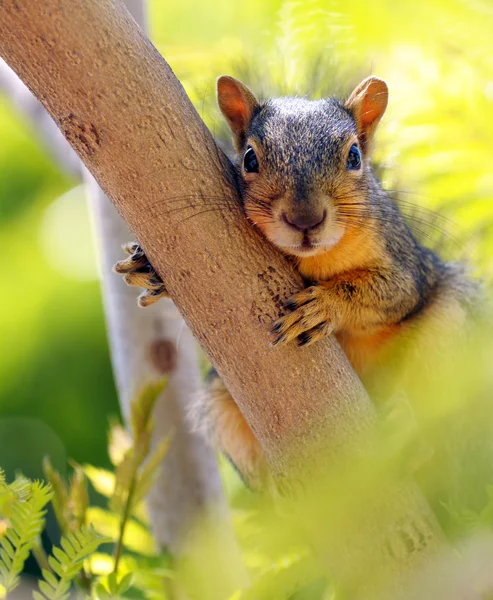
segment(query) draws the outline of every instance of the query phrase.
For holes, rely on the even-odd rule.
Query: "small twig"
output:
[[[123,541],[126,527],[130,517],[132,504],[136,486],[137,471],[135,471],[132,477],[131,481],[120,524],[119,536],[113,553],[114,563],[113,573],[117,575],[119,563],[123,549]]]

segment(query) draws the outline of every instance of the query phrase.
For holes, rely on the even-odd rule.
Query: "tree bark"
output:
[[[191,431],[187,411],[202,386],[199,367],[197,343],[176,308],[171,301],[164,301],[145,310],[137,307],[137,289],[126,286],[122,277],[112,272],[112,267],[122,256],[121,245],[133,238],[127,226],[93,178],[87,173],[88,195],[94,218],[101,258],[102,282],[106,317],[111,347],[111,353],[121,409],[125,422],[129,422],[131,402],[139,389],[148,382],[167,376],[167,384],[156,404],[154,438],[156,442],[167,436],[173,436],[170,448],[161,466],[159,477],[147,500],[153,533],[160,546],[177,555],[181,553],[196,519],[209,507],[213,507],[221,527],[228,530],[228,517],[220,479],[213,451],[200,434]]]
[[[2,30],[0,53],[40,99],[136,235],[193,332],[207,352],[257,436],[278,479],[309,473],[316,452],[324,457],[358,444],[363,433],[371,429],[374,418],[372,404],[333,337],[308,348],[270,347],[268,331],[284,300],[303,286],[300,278],[278,252],[261,238],[246,221],[241,212],[228,161],[223,157],[171,70],[135,24],[118,0],[2,0],[0,7]],[[403,574],[419,564],[442,544],[442,536],[428,505],[413,485],[404,483],[387,497],[392,509],[392,521],[383,532],[378,522],[366,524],[375,540],[373,551],[397,574],[396,585],[402,586]],[[418,543],[409,543],[407,532],[400,552],[387,556],[388,539],[403,536],[402,522],[418,533]],[[339,564],[351,555],[353,537],[336,553],[330,553],[334,573],[345,569]],[[379,597],[364,589],[361,598]]]
[[[160,474],[147,499],[153,533],[159,544],[178,556],[182,553],[195,522],[204,511],[213,507],[217,523],[224,531],[224,540],[229,530],[231,552],[234,545],[220,479],[213,451],[199,433],[191,431],[187,411],[202,387],[196,341],[172,302],[164,301],[145,310],[137,306],[137,290],[125,284],[122,277],[112,272],[113,265],[123,257],[121,246],[133,237],[124,221],[89,172],[85,170],[88,195],[97,232],[106,318],[111,346],[111,355],[122,413],[127,424],[130,416],[130,405],[138,390],[146,383],[166,375],[168,382],[156,405],[154,438],[156,442],[172,434],[173,441],[162,465]],[[146,31],[146,13],[144,0],[125,0],[125,4],[142,31]]]
[[[197,344],[177,310],[171,302],[162,302],[146,310],[140,309],[137,304],[138,290],[126,285],[121,277],[112,272],[112,266],[123,257],[121,245],[133,239],[129,228],[68,143],[51,117],[31,92],[6,63],[0,58],[0,91],[6,93],[14,104],[34,125],[43,143],[62,169],[78,177],[83,176],[86,183],[89,202],[96,230],[106,318],[111,348],[111,356],[122,416],[128,424],[131,402],[138,390],[146,383],[166,375],[169,381],[156,406],[154,438],[156,442],[169,435],[173,435],[173,442],[161,468],[160,476],[147,498],[153,533],[159,545],[178,555],[183,551],[188,536],[196,521],[207,507],[213,507],[217,523],[224,531],[223,539],[231,538],[229,543],[230,551],[234,552],[234,545],[220,479],[213,451],[199,434],[191,431],[187,416],[190,403],[202,387],[198,359]],[[143,0],[126,0],[125,4],[140,27],[145,31],[145,10]]]
[[[78,156],[70,146],[50,116],[40,103],[10,67],[0,58],[0,91],[8,95],[14,106],[24,114],[33,123],[47,150],[60,166],[67,172],[77,177],[81,176],[81,163]]]

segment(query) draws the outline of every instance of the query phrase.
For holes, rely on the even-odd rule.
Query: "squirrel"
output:
[[[296,342],[299,346],[309,345],[331,334],[335,335],[356,372],[364,379],[396,339],[404,338],[426,318],[436,318],[439,322],[460,323],[465,316],[464,304],[471,287],[463,266],[458,263],[446,263],[434,252],[418,242],[396,204],[383,188],[372,170],[370,155],[375,132],[388,104],[388,86],[382,79],[370,76],[359,84],[345,102],[332,98],[316,100],[294,97],[275,98],[260,103],[248,87],[233,77],[221,76],[217,81],[218,105],[230,128],[236,153],[236,166],[244,213],[266,238],[288,257],[307,283],[307,287],[286,301],[286,313],[273,323],[271,332],[273,345]],[[268,472],[262,449],[240,411],[219,377],[213,374],[208,384],[208,391],[197,412],[202,423],[251,488],[259,489],[265,485]],[[127,283],[145,288],[139,299],[140,306],[147,306],[168,295],[165,286],[136,242],[124,247],[130,258],[115,264],[115,271],[124,275]]]

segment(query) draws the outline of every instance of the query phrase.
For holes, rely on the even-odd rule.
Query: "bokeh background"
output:
[[[389,109],[379,131],[375,156],[386,185],[424,218],[416,221],[421,235],[453,257],[466,257],[483,276],[490,277],[493,235],[493,5],[490,0],[322,1],[250,0],[246,2],[187,0],[151,0],[148,7],[151,38],[173,69],[211,129],[219,135],[225,134],[214,100],[214,81],[221,72],[237,75],[262,96],[272,93],[310,95],[344,93],[370,72],[387,79],[391,92]],[[119,412],[110,363],[90,221],[80,183],[58,166],[29,120],[8,97],[0,92],[0,232],[2,265],[0,269],[0,463],[10,476],[17,468],[32,477],[41,476],[41,458],[48,453],[57,467],[63,468],[67,459],[107,466],[106,437],[108,420]],[[439,209],[442,217],[434,221],[428,220],[426,209]]]

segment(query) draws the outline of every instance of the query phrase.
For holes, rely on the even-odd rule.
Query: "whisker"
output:
[[[245,205],[248,201],[254,204],[271,207],[272,203],[247,194],[246,193],[243,197],[243,202]]]
[[[238,203],[234,200],[227,196],[206,196],[199,194],[193,194],[189,195],[181,195],[168,198],[164,198],[148,206],[151,208],[158,205],[167,204],[172,204],[181,201],[189,200],[202,201],[214,200],[218,199],[223,200],[232,204],[237,205]]]
[[[216,208],[211,208],[199,212],[189,216],[181,221],[179,222],[181,223],[185,222],[189,220],[194,217],[198,216],[211,212],[220,212],[220,209]]]
[[[359,228],[378,233],[381,233],[381,228],[379,224],[393,223],[393,219],[373,216],[373,221],[377,221],[378,223],[372,222],[368,217],[356,217],[353,215],[343,215],[343,219],[337,218],[335,221],[342,225],[347,225],[353,228]],[[429,242],[434,246],[436,246],[446,252],[451,250],[444,241],[444,239],[458,250],[462,250],[462,245],[452,237],[446,235],[442,236],[442,239],[438,239],[430,234],[424,229],[415,224],[407,225],[414,234]]]
[[[188,204],[184,206],[171,208],[171,209],[155,212],[151,215],[149,219],[142,222],[145,224],[164,214],[164,215],[168,215],[189,209],[193,210],[199,207],[202,208],[212,208],[216,210],[222,210],[223,212],[236,210],[237,207],[231,206],[226,206],[221,203],[199,203],[195,204]]]
[[[460,239],[469,237],[466,232],[458,231],[464,234],[460,236],[451,232],[442,224],[435,222],[427,215],[423,217],[417,214],[403,214],[404,221],[413,229],[418,230],[415,226],[417,224],[440,235],[456,245],[460,248]],[[367,207],[363,210],[359,209],[356,211],[341,210],[340,213],[346,216],[355,216],[359,218],[374,218],[382,222],[391,222],[393,218],[392,214],[384,211]],[[420,233],[425,233],[423,229],[419,229]]]

